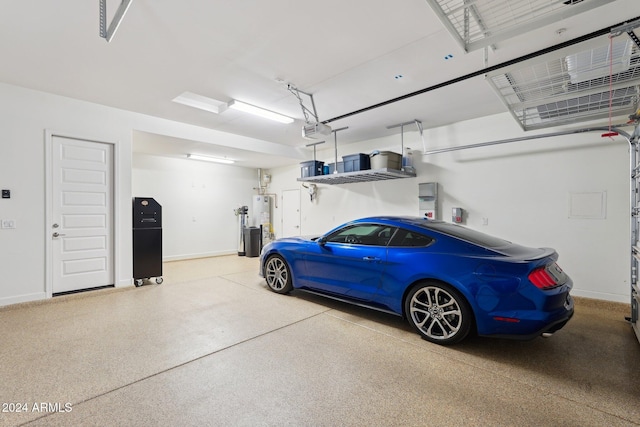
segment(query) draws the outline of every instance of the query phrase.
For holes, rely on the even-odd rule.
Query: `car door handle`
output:
[[[362,258],[364,259],[362,260],[367,261],[380,261],[380,258],[368,256],[366,256]]]

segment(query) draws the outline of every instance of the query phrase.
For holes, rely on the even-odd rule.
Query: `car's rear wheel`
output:
[[[265,266],[265,276],[267,284],[271,290],[277,293],[284,294],[288,293],[293,289],[292,280],[289,267],[284,259],[278,255],[271,255],[267,260]]]
[[[407,295],[405,302],[405,313],[410,323],[425,340],[440,344],[452,344],[460,342],[468,335],[474,322],[472,312],[465,298],[451,286],[441,282],[428,281],[416,284]]]

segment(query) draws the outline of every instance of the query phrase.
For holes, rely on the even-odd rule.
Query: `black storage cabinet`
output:
[[[143,279],[148,279],[155,277],[157,284],[162,283],[162,206],[152,198],[141,198],[137,197],[133,199],[133,273],[134,283],[137,287],[143,284]]]
[[[260,255],[261,247],[261,228],[255,227],[246,227],[244,230],[245,254],[248,257],[257,257]]]

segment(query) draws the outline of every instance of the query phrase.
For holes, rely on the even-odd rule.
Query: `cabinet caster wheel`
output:
[[[143,279],[136,279],[134,280],[134,284],[137,288],[138,287],[142,286],[143,282]]]
[[[157,280],[155,280],[158,285],[163,283],[163,278],[159,277],[157,278],[155,279]]]

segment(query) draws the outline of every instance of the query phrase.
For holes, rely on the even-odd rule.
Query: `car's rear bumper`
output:
[[[518,332],[510,333],[481,334],[481,336],[500,338],[505,338],[525,341],[534,339],[545,334],[552,334],[563,328],[574,315],[573,306],[564,316],[529,333],[522,333]]]

